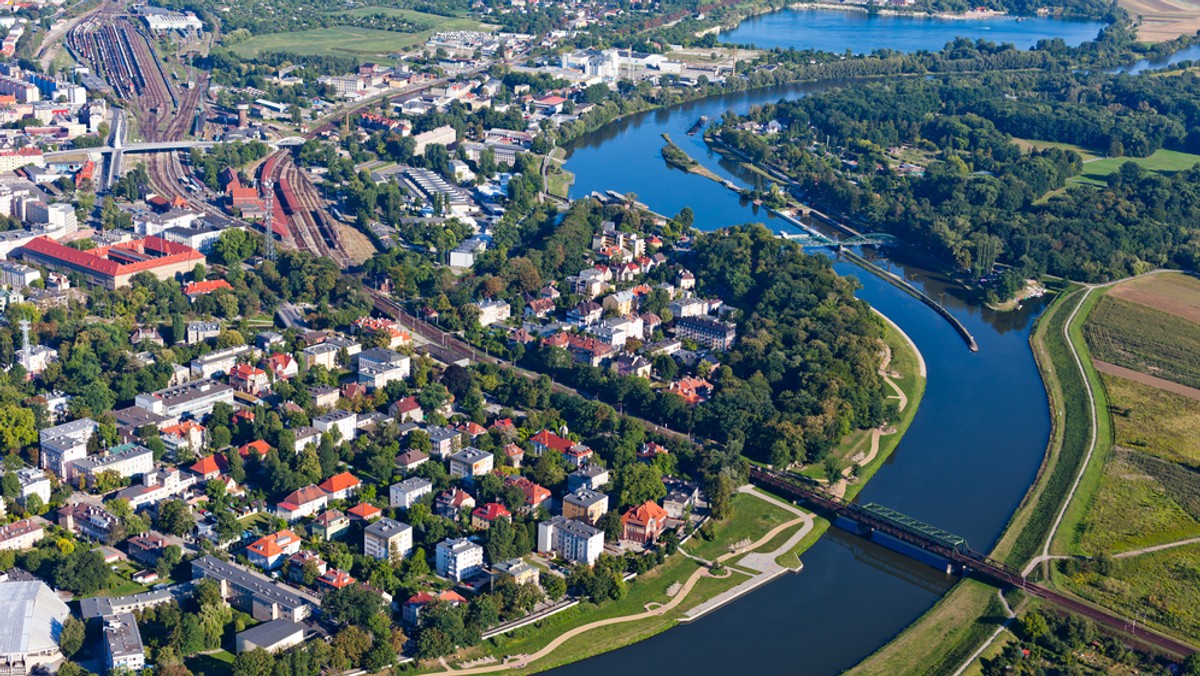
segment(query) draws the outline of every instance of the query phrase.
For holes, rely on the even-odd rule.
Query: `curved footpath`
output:
[[[475,674],[491,673],[511,669],[524,669],[533,663],[550,655],[568,640],[601,627],[637,621],[663,615],[680,605],[687,597],[701,578],[712,576],[708,568],[701,567],[692,574],[673,598],[665,604],[637,614],[605,619],[577,627],[562,634],[532,655],[509,656],[497,664],[463,669],[453,669],[447,666],[444,670],[430,673]],[[801,514],[799,517],[776,526],[751,545],[718,557],[714,562],[722,562],[769,543],[777,535],[798,524],[803,524],[800,530],[774,551],[759,555],[773,562],[775,557],[785,553],[813,529],[813,518],[790,506],[784,505],[788,510]],[[779,505],[785,504],[742,487],[741,491]]]
[[[711,563],[720,563],[745,555],[737,564],[739,568],[757,571],[750,579],[687,610],[677,622],[684,623],[696,620],[710,613],[788,572],[799,572],[800,568],[789,568],[776,563],[777,558],[793,550],[816,527],[813,516],[784,501],[748,485],[740,487],[738,491],[770,503],[795,514],[796,518],[776,526],[753,543],[718,557]],[[552,654],[568,640],[602,627],[633,622],[663,615],[678,607],[689,595],[701,578],[713,576],[707,567],[701,567],[692,573],[679,590],[669,601],[640,613],[601,620],[583,625],[565,632],[531,655],[510,655],[495,663],[481,666],[456,669],[440,659],[442,670],[428,673],[465,675],[492,673],[514,669],[524,669]],[[913,340],[889,317],[872,307],[873,311],[891,326],[904,340],[916,357],[920,376],[927,379],[927,367],[923,356]],[[752,551],[768,543],[777,535],[798,524],[802,526],[771,553]],[[898,410],[907,410],[909,400],[901,388],[885,373],[886,363],[881,368],[881,374],[900,399]],[[882,431],[877,429],[873,431],[871,453],[857,464],[865,466],[876,458]],[[680,549],[679,554],[703,563],[708,563]]]

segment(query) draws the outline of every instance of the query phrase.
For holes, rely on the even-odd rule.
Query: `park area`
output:
[[[264,52],[283,52],[304,56],[382,56],[403,51],[424,43],[434,32],[488,30],[492,27],[469,18],[442,16],[404,9],[373,7],[361,7],[338,14],[352,16],[368,16],[380,13],[405,19],[424,28],[416,32],[406,33],[351,26],[338,26],[294,32],[261,34],[233,45],[230,50],[242,58],[254,58]]]
[[[1159,150],[1147,157],[1105,157],[1102,152],[1094,151],[1074,144],[1018,138],[1012,140],[1025,152],[1053,148],[1075,151],[1084,163],[1080,175],[1068,180],[1068,185],[1107,185],[1108,176],[1117,171],[1127,162],[1134,162],[1146,171],[1165,175],[1187,170],[1200,162],[1200,154],[1195,154],[1163,149]]]

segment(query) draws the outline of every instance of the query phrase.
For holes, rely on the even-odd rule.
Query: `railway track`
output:
[[[333,260],[341,268],[348,267],[353,262],[342,246],[334,225],[325,213],[325,207],[315,188],[294,163],[288,151],[279,151],[268,158],[261,168],[260,181],[273,180],[275,195],[274,221],[286,224],[287,237],[301,250]]]

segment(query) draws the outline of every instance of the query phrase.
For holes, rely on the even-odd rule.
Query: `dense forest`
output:
[[[1193,102],[1200,79],[1190,73],[1154,78],[1078,73],[990,73],[977,76],[903,81],[835,89],[814,96],[757,108],[746,118],[726,117],[718,139],[756,162],[773,165],[795,178],[800,198],[853,216],[863,228],[886,230],[921,244],[963,269],[986,275],[997,260],[1014,265],[1020,275],[1050,273],[1096,282],[1166,265],[1194,267],[1200,255],[1200,233],[1194,226],[1200,203],[1200,170],[1154,175],[1131,163],[1109,177],[1107,186],[1061,188],[1083,168],[1078,152],[1052,147],[1025,153],[1012,138],[1071,143],[1111,156],[1147,156],[1162,148],[1191,152],[1200,151],[1200,111]],[[778,119],[785,131],[764,136],[743,122],[763,123]],[[914,160],[922,170],[900,167],[899,156]]]

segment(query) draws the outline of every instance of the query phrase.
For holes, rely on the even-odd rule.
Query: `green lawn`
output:
[[[488,26],[472,19],[457,17],[445,17],[409,10],[390,8],[365,7],[336,13],[350,15],[370,15],[378,13],[400,16],[431,28],[412,33],[404,33],[347,26],[340,26],[296,32],[262,34],[233,45],[230,50],[244,58],[252,58],[264,51],[281,51],[306,56],[329,55],[350,55],[377,56],[402,51],[423,43],[435,32],[463,30],[488,30]]]
[[[1200,402],[1180,395],[1118,377],[1103,375],[1103,379],[1113,408],[1113,421],[1117,444],[1173,462],[1185,464],[1194,469],[1200,469]]]
[[[1116,171],[1126,162],[1132,161],[1140,165],[1148,171],[1167,174],[1189,169],[1194,165],[1200,162],[1200,155],[1167,150],[1160,150],[1145,158],[1124,157],[1099,159],[1085,164],[1081,175],[1074,180],[1082,183],[1105,184],[1107,176]]]
[[[712,560],[721,555],[729,552],[729,546],[743,540],[755,541],[780,524],[795,518],[794,515],[775,505],[754,496],[738,493],[732,499],[733,515],[724,521],[714,521],[713,540],[701,540],[698,535],[685,545],[689,553],[708,560]]]
[[[1013,142],[1017,144],[1023,151],[1028,152],[1035,149],[1040,150],[1051,148],[1055,148],[1075,151],[1085,162],[1099,158],[1097,154],[1080,146],[1072,144],[1019,138],[1013,138]]]
[[[225,650],[220,650],[210,654],[198,655],[185,659],[185,666],[196,676],[224,676],[232,673],[232,665],[236,656]]]

